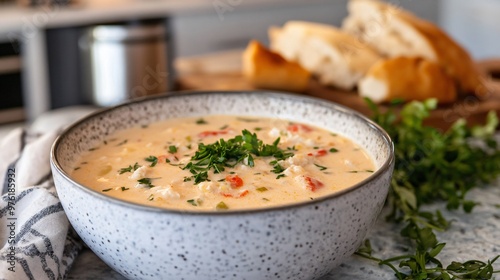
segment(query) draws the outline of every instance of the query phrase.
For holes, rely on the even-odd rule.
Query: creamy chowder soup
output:
[[[214,115],[201,118],[187,118],[173,119],[117,132],[84,154],[74,168],[71,175],[80,183],[105,194],[127,201],[169,209],[208,210],[245,209],[273,206],[315,199],[344,189],[368,177],[374,170],[374,162],[363,150],[347,138],[316,127],[280,119]]]

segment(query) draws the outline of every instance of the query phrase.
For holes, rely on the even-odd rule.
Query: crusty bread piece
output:
[[[394,99],[413,100],[418,100],[422,101],[429,98],[436,98],[439,103],[449,103],[455,101],[457,96],[456,86],[453,79],[447,75],[441,66],[434,62],[418,57],[398,57],[379,61],[371,68],[365,77],[360,80],[358,87],[359,94],[372,100],[377,103],[390,101]]]
[[[259,42],[253,40],[249,44],[243,54],[243,71],[246,78],[255,86],[261,88],[300,92],[304,91],[307,87],[311,74],[297,63],[285,60],[282,56],[267,49],[261,44]]]
[[[349,16],[343,21],[343,29],[356,36],[376,49],[381,53],[389,57],[406,56],[419,56],[438,63],[445,69],[446,73],[454,79],[462,92],[474,93],[481,84],[480,76],[469,54],[458,44],[437,26],[395,6],[375,0],[351,0],[348,4]]]
[[[298,21],[289,21],[281,28],[273,27],[269,29],[270,44],[271,49],[279,53],[287,59],[298,63],[318,77],[320,83],[348,90],[352,89],[357,82],[380,57],[375,51],[352,36],[332,26],[317,23]]]

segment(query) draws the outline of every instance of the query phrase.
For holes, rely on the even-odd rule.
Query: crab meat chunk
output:
[[[304,168],[300,166],[296,165],[291,165],[291,166],[286,169],[285,169],[283,173],[287,176],[295,176],[304,174],[306,172]]]
[[[309,190],[313,192],[324,186],[324,184],[320,181],[314,178],[305,175],[301,175],[296,177],[295,176],[295,180],[305,189]]]
[[[129,179],[138,180],[142,178],[145,178],[148,171],[148,167],[146,166],[141,166],[141,167],[134,171],[129,177]]]
[[[164,198],[165,199],[178,199],[182,196],[177,192],[175,191],[171,185],[165,185],[167,186],[160,187],[155,188],[157,194]]]

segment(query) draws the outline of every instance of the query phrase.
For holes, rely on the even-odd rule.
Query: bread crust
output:
[[[246,78],[256,87],[261,88],[283,90],[287,91],[302,92],[307,88],[311,74],[297,63],[295,62],[288,61],[280,55],[269,50],[257,41],[252,40],[247,47],[243,54],[243,72]]]
[[[418,100],[422,101],[431,98],[436,98],[439,103],[450,103],[455,101],[457,97],[457,93],[455,84],[453,80],[443,69],[439,64],[419,57],[399,57],[382,60],[375,64],[360,82],[358,87],[360,95],[374,99],[377,102],[386,102],[394,99],[413,100]],[[377,85],[381,86],[378,90]]]
[[[272,27],[269,29],[269,33],[271,49],[279,53],[287,59],[293,61],[297,62],[316,76],[323,85],[333,86],[344,89],[349,90],[353,89],[357,82],[380,57],[377,52],[351,35],[333,26],[318,23],[301,21],[289,21],[282,28]]]
[[[348,5],[350,13],[349,17],[344,21],[343,28],[347,31],[355,35],[389,57],[393,57],[406,54],[401,49],[408,48],[408,44],[420,46],[412,50],[411,55],[420,56],[439,63],[443,68],[456,82],[461,92],[474,93],[479,90],[482,85],[482,81],[479,72],[467,51],[463,48],[441,29],[432,23],[417,17],[411,13],[392,5],[375,0],[351,0]],[[407,32],[400,32],[394,36],[399,36],[399,45],[386,47],[383,47],[384,41],[388,41],[388,36],[394,35],[394,30],[401,30],[401,28],[408,28]],[[368,24],[375,24],[382,29],[378,32],[367,32]],[[398,40],[392,38],[392,43]]]

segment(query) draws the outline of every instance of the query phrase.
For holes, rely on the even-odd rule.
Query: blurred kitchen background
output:
[[[289,20],[304,20],[328,23],[339,26],[346,15],[346,0],[99,0],[0,0],[0,131],[29,122],[48,111],[63,107],[93,104],[103,106],[111,105],[129,96],[140,96],[177,89],[176,79],[182,71],[175,69],[184,59],[222,53],[244,48],[251,38],[267,43],[267,29],[272,25],[280,25]],[[500,57],[500,0],[392,0],[391,2],[410,10],[419,16],[439,24],[471,52],[475,59]],[[215,55],[212,64],[216,69],[222,62]]]

